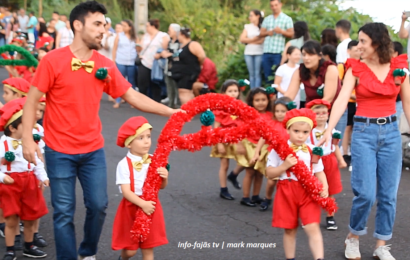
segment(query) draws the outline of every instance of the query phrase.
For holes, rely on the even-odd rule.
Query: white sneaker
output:
[[[79,260],[96,260],[96,256],[95,255],[93,256],[89,256],[85,257],[79,256]]]
[[[349,166],[349,172],[352,172],[352,166]]]
[[[345,258],[351,260],[359,260],[361,259],[361,255],[359,249],[359,240],[355,238],[349,238],[351,239],[346,238],[345,243],[346,248],[345,249]]]
[[[391,250],[391,245],[384,245],[386,246],[381,246],[376,249],[373,254],[373,256],[375,259],[386,260],[397,260],[391,255],[392,254],[388,251]]]

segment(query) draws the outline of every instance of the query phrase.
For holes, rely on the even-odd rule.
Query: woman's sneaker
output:
[[[349,260],[359,260],[361,259],[361,255],[359,249],[359,240],[355,238],[349,238],[351,239],[346,238],[345,243],[346,248],[345,249],[345,258]]]
[[[384,245],[386,246],[381,246],[376,249],[373,254],[373,256],[375,259],[386,260],[396,260],[391,254],[389,251],[391,250],[391,245]]]

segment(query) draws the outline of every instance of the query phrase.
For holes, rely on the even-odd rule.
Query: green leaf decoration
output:
[[[5,157],[6,161],[11,162],[13,162],[15,160],[15,156],[14,152],[10,151],[8,151],[5,153]]]
[[[20,53],[23,57],[25,59],[17,60],[9,60],[1,59],[0,62],[0,66],[19,66],[36,67],[38,66],[38,62],[32,54],[28,51],[22,47],[21,47],[14,45],[5,45],[1,47],[0,48],[0,53],[10,52],[16,52]]]
[[[200,120],[203,125],[206,126],[210,126],[214,123],[215,119],[215,114],[214,116],[213,112],[208,109],[208,110],[201,114]]]
[[[33,134],[33,138],[35,142],[39,142],[41,140],[41,136],[38,134]]]
[[[240,79],[238,82],[238,83],[240,87],[249,86],[250,84],[249,80],[245,79]]]
[[[296,103],[292,101],[293,102],[289,102],[287,105],[288,110],[296,109],[297,107]]]
[[[102,80],[106,79],[108,75],[108,72],[106,68],[100,68],[96,71],[95,76],[96,78]]]
[[[320,147],[314,147],[312,151],[313,154],[316,155],[323,156],[323,149]]]
[[[170,166],[169,162],[166,166],[167,171],[169,172],[170,170]]]
[[[266,88],[266,91],[268,95],[274,94],[278,93],[277,92],[276,88],[275,88],[271,86],[270,86]]]
[[[406,76],[406,72],[402,69],[396,69],[393,71],[393,75],[394,77],[398,76],[401,77]]]
[[[341,133],[339,132],[334,132],[332,136],[333,139],[341,139]]]

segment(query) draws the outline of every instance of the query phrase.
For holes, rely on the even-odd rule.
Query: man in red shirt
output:
[[[217,84],[218,80],[216,67],[214,63],[209,58],[205,58],[204,62],[202,66],[201,72],[197,80],[193,85],[193,92],[195,96],[199,95],[202,88],[204,88],[206,84],[207,85],[209,90],[211,91],[215,91],[215,85]]]
[[[35,163],[35,152],[40,157],[41,153],[32,136],[32,129],[35,122],[35,113],[38,101],[43,95],[47,94],[47,108],[44,118],[45,140],[47,145],[45,149],[47,169],[51,185],[51,198],[54,211],[54,231],[57,256],[57,260],[77,260],[76,238],[73,220],[75,208],[75,188],[77,176],[82,186],[85,205],[87,209],[84,230],[84,238],[78,250],[79,259],[95,259],[96,252],[106,213],[108,203],[106,162],[103,148],[104,142],[101,132],[102,126],[98,114],[101,96],[105,92],[114,98],[121,97],[133,106],[140,110],[165,116],[169,116],[178,111],[167,107],[133,90],[130,85],[122,76],[113,62],[98,53],[103,35],[105,31],[104,27],[106,23],[105,15],[107,11],[103,5],[94,1],[88,1],[79,4],[72,11],[70,15],[70,23],[74,33],[74,40],[71,45],[50,52],[44,57],[39,65],[24,107],[23,124],[24,133],[23,138],[23,154],[28,161]],[[96,78],[96,72],[101,68],[107,68],[109,77],[104,79]]]

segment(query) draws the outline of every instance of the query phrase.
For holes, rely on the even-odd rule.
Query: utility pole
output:
[[[134,0],[134,23],[137,35],[138,35],[140,31],[144,31],[144,33],[146,29],[145,26],[148,21],[148,0]]]

